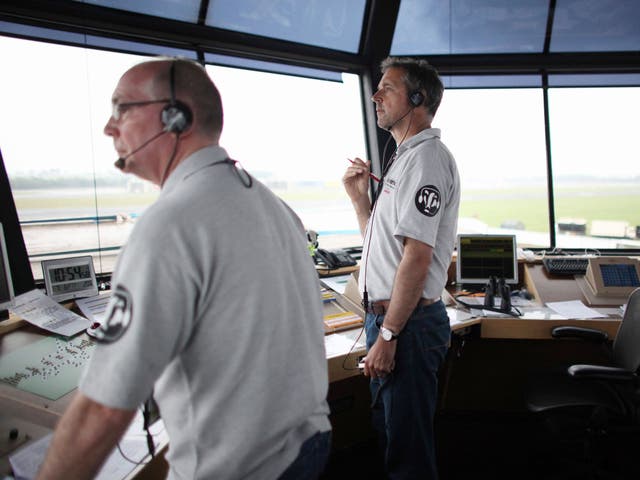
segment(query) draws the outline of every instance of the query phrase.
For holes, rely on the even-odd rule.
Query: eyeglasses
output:
[[[153,104],[164,103],[169,103],[171,99],[159,99],[157,100],[153,100],[133,102],[117,103],[112,103],[112,116],[114,120],[119,121],[124,114],[130,109],[136,107],[140,107],[149,105]]]

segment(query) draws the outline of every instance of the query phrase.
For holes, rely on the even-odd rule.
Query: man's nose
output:
[[[116,126],[115,128],[114,121],[115,123],[113,116],[110,116],[107,122],[104,127],[103,133],[108,136],[113,136]]]

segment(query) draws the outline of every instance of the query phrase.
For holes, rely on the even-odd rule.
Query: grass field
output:
[[[523,223],[527,231],[545,232],[549,230],[549,221],[546,188],[512,188],[507,189],[477,189],[463,191],[460,212],[460,217],[469,217],[478,219],[491,227],[499,227],[504,221],[518,221]],[[640,189],[628,184],[618,185],[613,184],[557,189],[555,193],[556,222],[563,218],[584,219],[588,227],[593,220],[611,220],[628,222],[630,226],[640,225]],[[64,216],[63,210],[83,208],[95,209],[95,205],[93,195],[67,195],[63,192],[52,190],[50,194],[41,192],[31,195],[26,191],[22,191],[15,197],[18,210],[42,209],[60,211],[60,216]],[[345,208],[350,209],[351,205],[340,184],[336,183],[317,187],[293,188],[275,192],[286,201],[299,205],[309,202],[320,204],[324,201],[344,201]],[[120,209],[124,212],[128,212],[150,204],[156,199],[159,193],[155,191],[144,193],[115,193],[105,194],[98,197],[98,208]]]

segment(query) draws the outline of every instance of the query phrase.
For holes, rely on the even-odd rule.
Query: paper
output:
[[[139,412],[119,443],[120,449],[115,448],[107,459],[96,479],[101,480],[111,480],[115,478],[125,478],[149,452],[146,442],[146,435],[142,427],[142,416]],[[15,479],[34,479],[38,470],[43,462],[53,434],[48,434],[40,439],[25,446],[14,453],[9,459]],[[164,425],[161,419],[149,427],[157,449],[159,445],[160,437],[164,436]],[[126,460],[121,454],[126,455]]]
[[[536,307],[531,307],[519,308],[522,313],[520,318],[524,319],[541,320],[564,320],[567,318],[562,315],[547,307],[538,306]]]
[[[89,327],[91,322],[62,306],[39,290],[35,289],[24,293],[15,297],[15,305],[9,310],[14,314],[32,324],[57,334],[65,336],[72,336]]]
[[[577,300],[572,301],[556,302],[548,302],[547,306],[553,310],[566,318],[581,319],[602,318],[607,316],[595,310],[584,305],[583,301]]]
[[[92,324],[95,322],[102,323],[106,309],[111,297],[111,291],[103,292],[96,296],[81,299],[77,299],[75,302],[79,309]]]
[[[349,353],[351,351],[363,350],[366,346],[358,340],[355,341],[340,334],[334,334],[332,335],[325,336],[325,346],[327,358],[330,358]]]
[[[325,286],[331,289],[340,294],[344,294],[350,276],[349,274],[343,275],[331,277],[322,278],[321,281]]]
[[[450,307],[447,307],[446,310],[449,318],[450,326],[452,327],[463,324],[469,319],[474,318],[474,314],[465,311]]]

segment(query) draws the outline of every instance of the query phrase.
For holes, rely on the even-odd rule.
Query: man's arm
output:
[[[384,319],[384,326],[398,333],[403,329],[409,317],[417,305],[422,293],[432,259],[433,251],[432,247],[415,239],[405,238],[403,253],[394,281],[389,307]],[[379,337],[366,355],[364,374],[374,378],[388,374],[393,368],[397,341],[388,342]]]
[[[46,480],[71,478],[78,479],[89,479],[94,478],[105,460],[126,430],[134,416],[135,411],[115,409],[107,407],[90,399],[78,391],[76,395],[57,425],[50,447],[36,479]]]
[[[345,189],[353,204],[361,233],[364,236],[365,229],[371,213],[371,202],[368,195],[369,185],[369,181],[370,161],[365,162],[357,157],[348,168],[343,177],[342,181]]]

